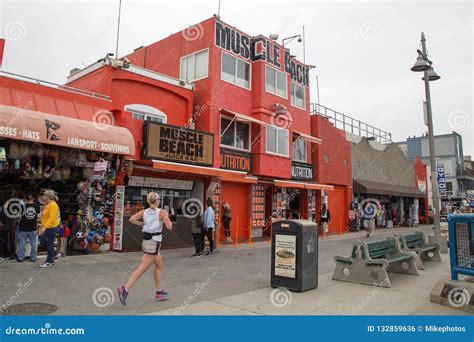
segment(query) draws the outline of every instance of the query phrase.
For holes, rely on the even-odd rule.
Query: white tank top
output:
[[[143,232],[152,233],[161,233],[162,231],[163,223],[161,219],[160,221],[160,210],[162,209],[153,209],[149,208],[144,210],[143,218],[145,225],[144,225],[142,230]],[[160,242],[162,241],[162,236],[161,234],[152,237],[153,240]]]

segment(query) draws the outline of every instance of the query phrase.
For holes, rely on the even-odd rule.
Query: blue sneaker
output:
[[[128,292],[126,291],[124,286],[122,286],[118,288],[118,293],[120,301],[123,305],[126,305],[126,301],[128,296]]]
[[[169,293],[163,290],[159,291],[156,291],[155,299],[158,301],[162,301],[168,299]]]

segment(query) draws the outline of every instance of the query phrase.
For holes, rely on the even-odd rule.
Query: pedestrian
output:
[[[326,205],[327,204],[323,204],[320,211],[320,224],[322,227],[322,229],[323,235],[329,232],[329,223],[331,219],[330,216],[330,212]]]
[[[130,218],[129,222],[135,225],[142,227],[143,235],[142,247],[143,253],[142,261],[138,267],[131,275],[125,285],[118,288],[118,293],[120,301],[123,305],[126,305],[126,301],[130,290],[136,282],[147,270],[152,263],[155,267],[154,273],[155,287],[155,299],[159,301],[167,299],[169,294],[162,289],[161,284],[161,274],[163,267],[163,260],[160,252],[162,240],[163,224],[168,230],[172,230],[172,223],[166,210],[160,208],[160,196],[154,192],[147,193],[147,202],[149,207],[145,210],[141,210]]]
[[[201,251],[204,252],[204,237],[208,237],[207,238],[209,242],[210,250],[203,253],[206,255],[214,255],[213,232],[215,224],[215,214],[213,206],[213,202],[211,198],[207,198],[207,207],[203,215],[203,228],[201,236]]]
[[[41,216],[41,224],[44,231],[42,235],[43,243],[46,247],[47,251],[47,260],[39,267],[45,268],[50,267],[60,258],[61,254],[56,251],[54,245],[55,239],[60,227],[60,210],[56,201],[58,201],[58,197],[54,191],[48,189],[43,192],[39,200],[45,204]]]
[[[25,246],[28,240],[29,244],[30,242],[31,250],[29,258],[30,262],[35,262],[37,258],[37,238],[38,220],[40,212],[40,208],[39,204],[34,201],[35,197],[32,193],[28,193],[25,198],[25,203],[24,210],[20,218],[19,223],[19,242],[16,254],[17,254],[17,262],[23,262],[25,258]]]
[[[191,219],[191,231],[193,238],[195,249],[195,253],[190,257],[197,258],[198,258],[202,256],[201,243],[201,236],[203,225],[202,217],[199,213],[195,218]]]
[[[70,237],[71,231],[70,225],[69,221],[65,220],[63,220],[59,233],[59,244],[58,248],[59,252],[63,257],[67,255],[67,250],[68,238]]]
[[[224,210],[223,211],[223,222],[224,230],[227,242],[228,242],[232,243],[230,226],[231,218],[231,208],[229,203],[227,202],[225,202],[223,206]]]

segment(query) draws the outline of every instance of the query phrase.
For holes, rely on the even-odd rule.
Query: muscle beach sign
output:
[[[215,26],[215,42],[216,46],[239,56],[246,60],[252,61],[264,61],[275,66],[279,69],[284,65],[284,69],[290,76],[293,81],[305,86],[309,86],[309,68],[303,64],[296,61],[292,58],[288,49],[281,49],[281,47],[263,36],[251,37],[243,33],[237,31],[221,22],[216,21]]]

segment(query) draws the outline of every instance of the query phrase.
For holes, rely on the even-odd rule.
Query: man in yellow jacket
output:
[[[56,251],[54,246],[54,242],[60,226],[60,212],[59,207],[57,203],[58,198],[53,190],[45,190],[41,196],[42,201],[45,205],[42,212],[41,219],[41,223],[44,230],[43,238],[43,242],[47,249],[47,258],[45,262],[39,266],[45,268],[52,266],[59,258],[62,255]]]

